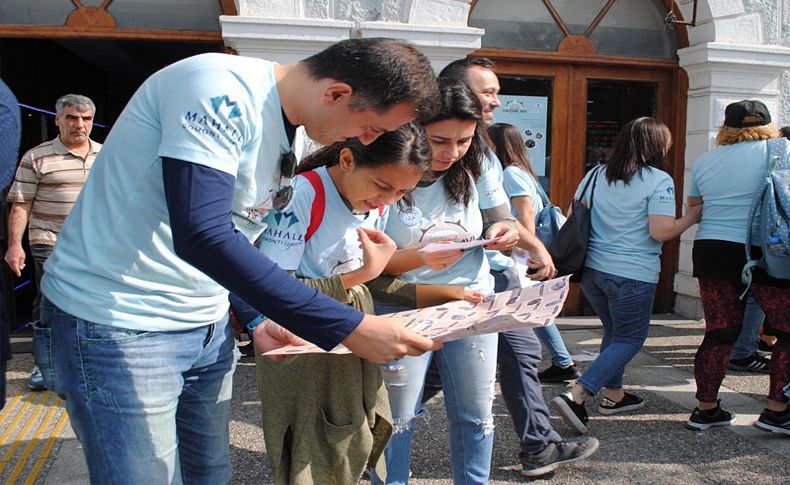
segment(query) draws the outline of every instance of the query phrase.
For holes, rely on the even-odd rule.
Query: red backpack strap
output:
[[[326,203],[325,198],[325,190],[320,175],[314,171],[310,171],[299,174],[305,177],[312,186],[314,190],[315,194],[311,208],[310,217],[310,221],[305,234],[305,243],[310,240],[321,224],[324,216]]]

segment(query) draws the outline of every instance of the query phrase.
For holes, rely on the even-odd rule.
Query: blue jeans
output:
[[[594,395],[602,388],[619,389],[623,387],[624,368],[642,347],[648,334],[652,306],[657,285],[610,274],[586,267],[581,282],[582,291],[603,323],[603,335],[600,347],[600,354],[577,381]]]
[[[746,304],[742,328],[731,352],[730,359],[741,359],[749,357],[757,353],[757,346],[759,338],[759,332],[765,318],[765,315],[759,305],[751,294],[749,294]]]
[[[543,346],[547,348],[551,356],[552,362],[556,367],[562,368],[566,368],[572,365],[573,361],[567,349],[556,325],[551,325],[544,327],[537,327],[533,329],[535,334],[538,338]]]
[[[408,356],[383,365],[382,370],[387,388],[394,422],[393,434],[385,451],[388,484],[408,484],[414,426],[414,418],[425,414],[421,401],[425,376],[432,356],[438,367],[443,387],[450,432],[451,464],[454,483],[475,484],[486,484],[489,478],[493,446],[494,421],[492,412],[497,355],[497,334],[488,334],[447,342],[441,350],[414,357]],[[388,311],[397,311],[403,308],[388,307]],[[377,313],[381,312],[383,306],[377,306]]]
[[[233,374],[238,354],[227,316],[213,324],[191,330],[167,332],[126,330],[83,320],[64,312],[43,297],[41,308],[41,320],[34,325],[34,342],[36,359],[48,387],[64,399],[71,424],[82,444],[92,483],[187,483],[224,484],[231,480],[228,425]]]

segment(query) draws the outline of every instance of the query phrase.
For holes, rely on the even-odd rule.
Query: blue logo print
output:
[[[670,186],[666,188],[666,192],[670,195],[673,195],[675,191],[674,187]]]
[[[295,224],[299,222],[299,220],[294,212],[277,212],[273,214],[278,226],[280,225],[283,218],[288,220],[287,228],[291,227]]]
[[[228,119],[236,118],[241,116],[241,111],[236,102],[231,100],[226,94],[221,96],[214,97],[210,99],[215,113],[218,113],[220,109],[223,104],[227,105],[230,109],[228,116]]]

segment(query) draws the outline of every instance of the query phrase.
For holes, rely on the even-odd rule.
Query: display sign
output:
[[[541,96],[499,95],[501,105],[495,112],[495,123],[506,123],[516,126],[521,134],[533,168],[538,175],[546,176],[546,145],[547,127],[548,97]]]

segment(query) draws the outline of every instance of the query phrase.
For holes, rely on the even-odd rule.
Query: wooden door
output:
[[[564,209],[569,205],[577,186],[596,155],[602,156],[607,144],[611,144],[619,128],[628,121],[639,116],[652,116],[665,123],[673,134],[674,142],[666,170],[673,176],[678,196],[678,215],[682,204],[683,184],[686,82],[685,77],[675,63],[664,62],[627,64],[587,63],[564,58],[560,63],[556,57],[541,63],[533,57],[524,60],[523,52],[505,56],[500,52],[487,54],[496,62],[505,100],[509,96],[539,96],[546,100],[546,163],[539,172],[553,202]],[[677,240],[665,244],[662,257],[662,269],[653,312],[660,313],[671,312],[674,304],[673,279],[677,266],[679,244]],[[564,310],[564,315],[582,315],[591,313],[575,284]]]

